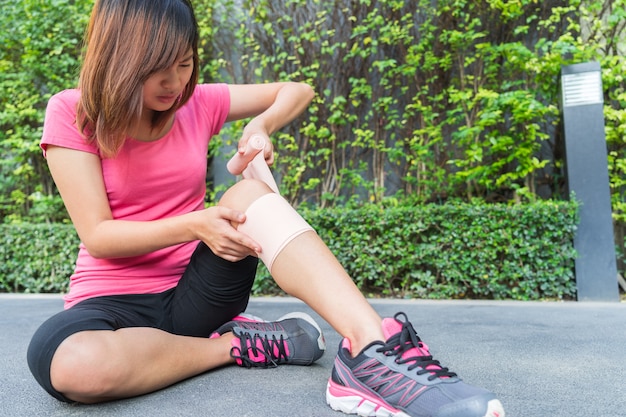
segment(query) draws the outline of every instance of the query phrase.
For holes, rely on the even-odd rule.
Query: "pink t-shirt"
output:
[[[204,208],[208,144],[212,136],[218,133],[225,122],[230,106],[230,98],[227,86],[223,84],[206,84],[197,86],[193,95],[186,105],[177,111],[172,128],[163,138],[153,142],[143,142],[128,138],[117,156],[111,159],[101,158],[103,176],[107,194],[114,219],[148,221],[175,216]],[[71,276],[69,293],[65,297],[65,309],[91,297],[119,294],[159,293],[175,286],[185,269],[198,242],[188,242],[139,256],[115,259],[97,259],[92,257],[81,242],[74,274]],[[41,143],[44,153],[48,144],[99,154],[96,146],[85,141],[78,131],[76,124],[76,106],[80,94],[78,90],[66,90],[52,97],[48,104]]]

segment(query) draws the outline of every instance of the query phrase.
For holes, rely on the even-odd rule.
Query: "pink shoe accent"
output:
[[[351,345],[351,343],[349,339],[347,338],[343,338],[342,342],[341,347],[348,350],[350,352],[352,352]]]
[[[394,318],[384,318],[383,320],[382,327],[383,333],[386,338],[387,339],[402,331],[402,323]],[[420,341],[418,346],[410,349],[403,353],[402,358],[404,359],[414,357],[418,357],[431,356],[428,345],[421,341]],[[436,365],[430,365],[425,368],[431,370],[438,370],[442,368]]]
[[[285,357],[289,357],[290,353],[288,343],[282,343],[282,339],[264,340],[266,339],[256,336],[252,336],[252,338],[245,338],[246,346],[242,347],[241,344],[241,339],[238,337],[233,338],[231,342],[232,348],[231,352],[237,352],[241,353],[247,350],[247,358],[254,362],[271,362],[273,359],[268,357],[270,346],[273,358]],[[242,365],[242,360],[236,354],[235,358],[238,365]],[[285,351],[281,353],[281,347]]]
[[[245,322],[266,322],[266,320],[254,315],[246,313],[241,313],[232,319],[232,321]]]
[[[251,315],[253,314],[244,313],[240,313],[240,314],[234,317],[231,321],[240,322],[267,322],[267,321],[257,316]],[[210,336],[209,338],[212,339],[217,338],[221,336],[222,335],[217,332],[213,332]]]

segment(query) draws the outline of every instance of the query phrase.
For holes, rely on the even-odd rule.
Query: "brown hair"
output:
[[[162,128],[175,111],[187,102],[192,95],[198,79],[198,28],[191,4],[188,0],[97,0],[91,15],[85,38],[86,47],[78,87],[81,93],[77,111],[77,124],[80,131],[88,140],[95,141],[103,157],[113,157],[122,146],[127,135],[140,119],[143,107],[143,85],[150,75],[169,68],[191,48],[193,52],[193,70],[191,78],[177,103],[169,110],[155,113],[152,123],[154,129]]]

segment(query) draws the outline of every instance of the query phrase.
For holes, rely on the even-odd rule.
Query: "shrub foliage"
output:
[[[52,293],[57,292],[64,292],[68,289],[69,278],[73,271],[78,250],[78,238],[73,226],[58,224],[21,224],[17,225],[0,225],[0,231],[3,237],[0,247],[0,292]]]

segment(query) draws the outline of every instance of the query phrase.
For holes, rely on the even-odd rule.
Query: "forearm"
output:
[[[249,126],[257,126],[260,124],[266,129],[269,135],[274,133],[292,121],[303,112],[310,103],[314,96],[314,91],[309,85],[302,83],[285,83],[277,93],[273,104],[260,114],[250,121]]]
[[[107,220],[101,222],[88,233],[83,233],[82,240],[88,251],[94,258],[118,258],[142,255],[167,247],[197,239],[193,231],[194,213],[152,221],[141,221]]]
[[[227,120],[231,121],[253,117],[244,130],[250,133],[264,133],[271,135],[290,122],[303,112],[314,97],[314,90],[308,84],[292,82],[243,85],[229,85],[231,104]]]

